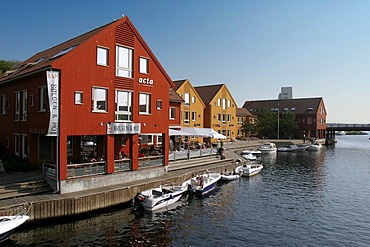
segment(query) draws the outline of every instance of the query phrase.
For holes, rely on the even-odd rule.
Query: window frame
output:
[[[115,92],[115,121],[120,122],[131,122],[132,120],[132,93],[131,91],[121,90],[117,89]],[[121,102],[127,104],[120,104],[120,98],[119,96],[121,93],[126,94],[126,101],[128,102]],[[127,110],[120,110],[120,106],[121,107],[127,108]],[[123,118],[122,120],[120,117],[121,115]]]
[[[151,113],[151,108],[150,110],[151,102],[151,94],[142,92],[140,93],[139,94],[139,114],[142,115],[150,115]],[[145,96],[145,107],[145,111],[142,111],[142,107],[144,104],[141,103],[144,103],[142,100],[143,99],[142,96]]]
[[[184,124],[189,124],[190,122],[190,111],[184,111]]]
[[[19,121],[20,119],[21,102],[21,93],[22,92],[18,91],[14,93],[15,97],[14,95],[14,103],[15,101],[14,108],[14,119],[15,121]]]
[[[97,46],[97,52],[96,56],[97,60],[97,65],[102,66],[108,67],[109,65],[109,48],[101,46]],[[105,62],[101,63],[103,57],[101,57],[101,55],[105,55]],[[105,51],[105,54],[101,54],[98,50]]]
[[[108,88],[102,87],[93,86],[92,89],[92,112],[99,113],[107,113],[108,111]],[[104,99],[105,104],[105,108],[103,109],[99,109],[99,105],[98,102],[103,102],[102,100],[98,100],[98,90],[104,90],[105,92],[105,101]]]
[[[46,86],[42,86],[40,87],[39,88],[39,112],[46,112],[47,110],[47,93]]]
[[[83,92],[81,91],[75,91],[74,96],[74,104],[77,105],[83,105]],[[79,94],[80,98],[78,99],[77,97]]]
[[[193,112],[195,111],[191,112],[191,121],[194,122],[196,121],[197,112]]]
[[[139,73],[144,74],[149,74],[149,58],[143,57],[139,57]],[[142,62],[145,62],[145,68],[142,67]]]
[[[163,106],[162,100],[159,100],[159,98],[156,102],[156,109],[158,110],[162,110],[162,106]]]
[[[133,78],[133,49],[125,46],[120,45],[116,45],[116,76],[120,77],[129,78]],[[126,60],[125,63],[127,63],[127,67],[124,66],[124,64],[120,64],[120,54],[122,54],[119,49],[123,49],[127,50],[127,58],[125,57],[121,58]],[[127,75],[123,75],[119,73],[122,72],[127,73]]]
[[[28,141],[27,136],[26,134],[22,134],[20,135],[21,143],[21,149],[20,151],[22,152],[21,157],[24,159],[28,157]]]
[[[28,99],[27,94],[28,96],[27,90],[22,90],[21,93],[21,121],[27,121],[27,117],[28,103]]]
[[[20,156],[20,135],[18,133],[14,133],[14,153],[16,156]]]
[[[175,120],[176,118],[176,107],[169,107],[169,119],[171,120]],[[173,112],[172,111],[173,109]],[[173,117],[172,115],[173,114]]]
[[[188,93],[184,93],[184,105],[186,106],[190,106],[190,94]]]
[[[6,94],[3,94],[0,96],[1,100],[0,98],[1,102],[0,100],[1,106],[1,115],[5,115],[6,113],[7,107],[6,102],[7,104]]]

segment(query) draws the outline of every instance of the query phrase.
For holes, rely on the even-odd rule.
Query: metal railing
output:
[[[99,161],[97,162],[82,163],[76,164],[68,164],[67,167],[67,178],[74,178],[88,176],[94,175],[105,174],[106,172],[106,162],[104,161]]]
[[[196,149],[190,150],[176,151],[170,152],[169,156],[169,160],[172,161],[185,159],[189,159],[203,157],[215,155],[217,154],[217,148],[209,148],[205,149]]]
[[[147,156],[138,158],[139,168],[151,167],[162,166],[164,165],[164,159],[163,155],[159,155],[157,156]]]
[[[115,172],[130,171],[132,168],[132,163],[131,159],[120,159],[118,160],[114,160],[114,166]]]

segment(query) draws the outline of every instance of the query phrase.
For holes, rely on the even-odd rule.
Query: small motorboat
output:
[[[252,161],[256,160],[258,158],[256,156],[250,153],[251,154],[243,155],[242,155],[244,158],[249,160]]]
[[[306,145],[302,145],[298,146],[294,144],[291,144],[291,145],[279,147],[277,150],[279,152],[294,152],[307,150],[306,149],[310,146]]]
[[[312,151],[319,151],[321,149],[322,145],[320,142],[316,141],[312,142],[308,147],[307,150]]]
[[[221,174],[221,176],[220,180],[223,181],[230,181],[235,180],[240,178],[240,174],[235,172],[234,173],[230,172],[230,173],[228,172],[224,172],[226,173]]]
[[[236,167],[235,172],[241,174],[241,176],[246,176],[248,177],[253,176],[257,174],[263,169],[263,165],[261,164],[244,164],[244,165]]]
[[[221,174],[219,173],[206,173],[208,174],[199,175],[190,179],[190,184],[193,188],[195,195],[200,196],[206,195],[210,192],[215,189],[217,183],[221,178]]]
[[[275,143],[264,143],[266,144],[262,144],[259,150],[262,152],[260,153],[270,153],[275,152],[277,151],[277,147],[276,147]]]
[[[11,234],[15,229],[24,223],[31,218],[26,214],[29,212],[24,209],[20,211],[20,213],[14,215],[4,216],[0,216],[0,242],[2,242],[6,240]]]
[[[259,150],[246,150],[242,151],[242,153],[243,157],[244,155],[248,155],[251,154],[258,157],[259,156],[261,156],[261,151]]]
[[[136,195],[132,201],[132,205],[135,211],[144,211],[142,210],[151,211],[155,211],[173,204],[179,200],[184,192],[188,189],[188,185],[190,182],[190,180],[187,181],[178,186],[174,185],[167,185],[161,186],[147,190],[141,192]]]

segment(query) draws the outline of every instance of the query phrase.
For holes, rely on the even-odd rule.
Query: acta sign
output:
[[[153,85],[154,83],[155,82],[151,79],[147,78],[139,78],[139,82],[140,84]]]

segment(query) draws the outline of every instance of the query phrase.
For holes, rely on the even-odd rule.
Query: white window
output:
[[[26,121],[27,119],[27,91],[23,91],[21,92],[22,100],[22,121]]]
[[[150,94],[140,93],[139,96],[139,113],[142,114],[150,114]]]
[[[132,56],[133,50],[125,47],[120,46],[116,46],[116,76],[130,78],[132,78]]]
[[[14,139],[15,137],[14,141],[15,155],[19,156],[20,152],[20,142],[19,138],[20,138],[19,134],[14,134]]]
[[[184,114],[184,122],[185,124],[189,124],[190,120],[190,111],[185,111]]]
[[[30,106],[34,106],[34,95],[32,94],[30,94]]]
[[[230,108],[231,106],[231,100],[228,99],[227,102],[227,107]]]
[[[217,100],[217,106],[221,106],[221,99],[219,97]]]
[[[157,135],[156,145],[157,143],[157,145],[161,145],[162,143],[162,135]]]
[[[221,120],[221,114],[218,114],[217,117],[217,121],[220,122]]]
[[[196,112],[192,112],[192,121],[196,121]]]
[[[162,100],[157,100],[157,110],[162,110]]]
[[[222,99],[222,109],[224,109],[225,111],[226,107],[226,99]]]
[[[192,96],[192,104],[195,104],[196,100],[196,97],[194,96]]]
[[[104,66],[108,66],[108,49],[106,48],[101,47],[97,47],[97,64],[100,65]]]
[[[108,90],[104,88],[99,88],[93,87],[92,94],[93,108],[93,112],[107,112],[107,94]]]
[[[115,99],[116,105],[115,120],[120,121],[131,121],[132,119],[132,106],[131,108],[132,103],[130,102],[132,102],[131,97],[132,99],[132,93],[127,91],[121,91],[117,90]]]
[[[147,144],[148,144],[151,145],[149,144],[153,145],[154,144],[154,140],[153,135],[147,135]]]
[[[189,106],[190,104],[190,94],[189,93],[185,93],[184,96],[184,102],[185,100],[184,104],[185,106]]]
[[[146,74],[150,73],[148,71],[149,60],[147,58],[141,57],[140,58],[140,73]]]
[[[75,94],[75,104],[83,104],[83,92],[80,92],[76,91]]]
[[[16,92],[15,95],[15,120],[18,121],[20,120],[20,100],[21,96],[20,92]]]
[[[21,135],[22,143],[22,158],[27,158],[28,154],[28,148],[27,135],[23,134]]]
[[[223,118],[222,121],[223,119],[222,123],[225,124],[226,124],[226,120],[227,116],[226,118],[227,114],[223,114],[222,117]]]
[[[46,86],[42,87],[40,87],[39,90],[39,111],[44,112],[46,111],[47,103],[46,105],[47,101],[47,95]]]
[[[176,108],[174,107],[170,107],[169,111],[171,111],[169,113],[171,121],[172,120],[174,120],[176,115]]]
[[[1,107],[1,113],[2,115],[6,114],[6,95],[4,94],[5,95],[1,95],[1,103],[0,101]]]

